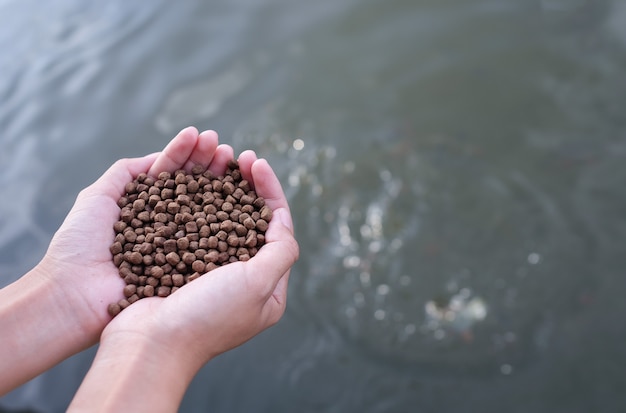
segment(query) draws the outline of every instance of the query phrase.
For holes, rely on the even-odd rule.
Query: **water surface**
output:
[[[80,189],[92,182],[117,158],[157,151],[183,126],[213,129],[239,152],[252,148],[274,165],[292,204],[302,255],[293,272],[287,313],[279,325],[206,366],[193,382],[180,410],[187,412],[418,412],[465,411],[553,412],[623,411],[626,404],[622,395],[625,330],[617,317],[623,309],[624,269],[626,149],[625,129],[626,7],[621,1],[546,0],[540,1],[396,1],[290,2],[277,0],[132,4],[115,0],[97,6],[69,0],[42,5],[8,0],[0,3],[0,69],[1,125],[0,282],[4,286],[36,264]],[[92,360],[93,348],[65,362],[1,399],[2,409],[63,412]]]

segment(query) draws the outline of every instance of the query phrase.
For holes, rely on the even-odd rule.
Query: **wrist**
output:
[[[6,357],[0,356],[0,371],[12,371],[10,379],[0,380],[0,395],[25,382],[92,344],[91,340],[86,340],[81,330],[76,327],[60,290],[40,266],[37,266],[16,281],[0,290],[0,323],[1,341],[3,348],[2,352]],[[42,347],[47,349],[41,352]]]
[[[44,291],[50,310],[54,312],[57,319],[56,329],[65,330],[68,335],[75,340],[76,346],[80,347],[78,351],[85,349],[97,343],[104,327],[109,320],[91,309],[92,303],[86,302],[82,294],[74,289],[72,279],[77,270],[70,268],[65,268],[61,265],[56,264],[52,258],[45,256],[39,264],[24,277],[25,282],[32,285],[38,285]],[[45,297],[39,296],[38,300]]]
[[[101,411],[166,412],[177,411],[186,390],[201,365],[184,356],[183,349],[173,348],[144,334],[124,331],[110,333],[104,332],[94,362],[74,398],[68,411]]]

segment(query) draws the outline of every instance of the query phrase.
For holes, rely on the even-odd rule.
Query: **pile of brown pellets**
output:
[[[114,224],[115,238],[110,248],[114,262],[126,284],[123,291],[124,299],[109,305],[108,312],[112,317],[141,298],[156,296],[165,297],[175,292],[179,288],[218,267],[237,261],[246,261],[253,257],[265,242],[265,232],[272,217],[272,212],[262,197],[258,196],[249,182],[242,177],[238,164],[234,160],[229,162],[224,176],[217,176],[200,165],[194,166],[190,173],[179,169],[176,173],[162,172],[155,178],[142,173],[125,187],[126,194],[117,201],[121,209],[119,221]]]

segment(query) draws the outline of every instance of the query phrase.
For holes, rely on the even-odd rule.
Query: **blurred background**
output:
[[[626,2],[619,0],[365,0],[320,1],[250,0],[108,2],[0,0],[0,287],[12,282],[37,263],[80,190],[96,179],[116,159],[159,151],[179,129],[189,125],[214,130],[239,153],[249,148],[271,161],[285,188],[293,210],[302,255],[292,273],[287,314],[277,326],[208,364],[193,381],[180,412],[535,412],[626,412],[625,341],[626,241]],[[63,412],[96,353],[90,348],[0,399],[0,411]]]

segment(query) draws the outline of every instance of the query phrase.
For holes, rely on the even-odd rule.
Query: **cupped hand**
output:
[[[113,225],[119,218],[120,210],[116,202],[124,192],[125,185],[142,172],[155,175],[164,170],[172,171],[181,168],[189,168],[195,164],[202,164],[216,170],[223,169],[228,159],[232,159],[232,149],[227,146],[219,146],[216,132],[208,131],[199,134],[195,128],[190,127],[181,131],[167,146],[163,151],[142,158],[124,159],[118,161],[107,170],[95,183],[81,191],[73,207],[52,240],[44,257],[38,266],[39,272],[49,279],[54,288],[50,288],[50,294],[58,295],[58,303],[65,308],[67,314],[66,321],[82,329],[87,342],[95,343],[110,318],[107,312],[108,304],[119,299],[124,283],[118,274],[118,269],[113,263],[109,249],[114,237]]]
[[[291,267],[298,258],[299,250],[293,234],[293,226],[288,204],[278,179],[267,162],[257,158],[253,151],[246,151],[237,159],[244,179],[252,183],[258,195],[263,197],[274,214],[265,235],[266,243],[253,258],[245,262],[231,263],[213,270],[179,289],[166,298],[154,297],[141,299],[128,307],[113,319],[103,332],[102,341],[129,342],[148,339],[154,346],[159,346],[173,356],[177,355],[188,360],[196,369],[215,356],[239,345],[278,321],[284,312],[286,304],[287,285]],[[223,145],[218,147],[209,168],[218,174],[223,174],[226,168],[226,161],[232,158],[232,148]],[[184,165],[184,156],[173,157],[173,152],[169,157],[161,156],[155,163],[155,172],[163,166],[165,170],[172,170]]]

